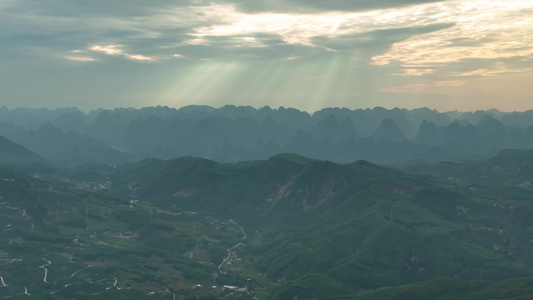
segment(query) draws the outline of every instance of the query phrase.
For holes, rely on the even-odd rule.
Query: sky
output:
[[[86,111],[99,108],[163,106],[209,105],[215,107],[230,105],[268,106],[275,108],[282,106],[313,112],[325,107],[368,108],[379,106],[387,108],[410,108],[427,107],[442,111],[455,110],[466,111],[495,108],[505,111],[533,110],[533,0],[327,0],[229,0],[217,1],[191,0],[0,0],[0,106],[45,108],[76,107]]]

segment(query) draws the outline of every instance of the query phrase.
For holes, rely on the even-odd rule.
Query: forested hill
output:
[[[47,299],[82,299],[96,296],[100,299],[352,299],[488,299],[531,299],[533,270],[533,203],[533,152],[529,150],[505,150],[493,158],[467,163],[447,162],[431,166],[417,165],[401,170],[361,161],[345,164],[308,158],[295,154],[279,154],[266,160],[234,163],[222,163],[190,156],[167,160],[151,158],[120,166],[90,164],[70,169],[12,164],[0,167],[0,260],[0,297],[32,296]]]
[[[468,112],[440,112],[424,108],[411,110],[378,108],[352,110],[341,108],[326,108],[311,114],[291,108],[261,108],[226,106],[219,108],[204,106],[190,106],[177,109],[157,106],[139,109],[125,108],[110,110],[102,109],[84,113],[75,108],[56,109],[56,110],[0,107],[0,134],[42,156],[57,162],[73,165],[94,162],[120,164],[148,157],[153,157],[166,159],[190,155],[222,162],[266,159],[279,153],[290,152],[318,159],[326,159],[337,162],[351,162],[362,159],[381,164],[431,163],[445,160],[460,162],[467,160],[493,156],[503,149],[524,149],[533,147],[533,111],[507,113],[495,110]]]
[[[118,194],[131,193],[143,201],[147,200],[161,207],[175,207],[232,218],[249,231],[247,255],[253,258],[253,266],[272,281],[282,283],[271,291],[271,299],[315,298],[322,299],[344,295],[355,295],[368,299],[401,299],[402,292],[437,300],[440,295],[483,299],[483,295],[494,292],[485,280],[524,279],[497,284],[510,289],[511,294],[522,295],[532,292],[515,290],[533,277],[531,246],[533,174],[530,170],[533,155],[531,150],[517,151],[504,151],[491,159],[465,164],[445,163],[433,166],[413,166],[407,172],[379,166],[365,161],[343,164],[311,159],[293,154],[279,154],[265,161],[245,164],[223,164],[203,159],[188,157],[170,160],[149,159],[118,169],[109,179],[114,183],[111,191]],[[406,286],[404,291],[396,289],[367,294],[358,292],[383,287],[404,285],[438,278],[456,278],[452,280],[431,281],[419,286]],[[500,295],[494,299],[506,299]]]

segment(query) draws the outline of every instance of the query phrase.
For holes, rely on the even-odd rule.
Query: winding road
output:
[[[90,263],[89,265],[88,265],[85,267],[79,270],[78,270],[73,273],[67,278],[65,279],[69,279],[76,275],[78,273],[86,269],[91,267]]]
[[[18,207],[13,207],[6,205],[9,203],[5,202],[1,202],[0,205],[1,208],[5,208],[7,209],[19,211],[21,213],[21,217],[24,221],[29,222],[29,223],[31,226],[31,230],[35,229],[34,228],[34,226],[32,222],[29,221],[32,220],[32,217],[27,214],[25,209]],[[6,227],[11,227],[11,225],[6,225],[8,226],[3,226]]]
[[[225,274],[227,274],[227,272],[225,272],[221,269],[224,264],[228,261],[231,256],[231,250],[241,246],[244,246],[244,243],[240,242],[235,245],[231,247],[226,250],[228,254],[224,257],[222,262],[221,263],[218,267],[220,273]],[[240,241],[244,241],[246,239],[247,235],[243,228],[242,227],[238,227],[242,230],[243,236]]]
[[[173,295],[173,300],[177,299],[176,298],[176,295],[167,288],[164,287],[160,285],[150,281],[147,283],[150,283],[164,290],[162,291],[158,291],[154,293],[168,293]]]
[[[227,249],[228,255],[224,258],[222,262],[218,267],[219,271],[223,274],[227,274],[227,272],[222,271],[221,268],[227,261],[231,256],[231,250],[232,250],[240,246],[244,245],[244,244],[240,242],[234,246]]]
[[[221,268],[227,261],[231,256],[231,250],[232,250],[240,246],[244,246],[244,243],[242,243],[247,237],[247,235],[241,225],[240,227],[239,227],[243,234],[243,237],[241,238],[241,242],[238,243],[232,247],[231,247],[227,249],[228,255],[223,259],[222,263],[218,266],[219,272],[223,274],[227,274],[227,272],[222,271]],[[261,300],[258,298],[249,291],[247,287],[246,286],[246,291],[249,296],[253,299],[256,300]]]
[[[38,267],[44,269],[45,271],[43,280],[45,283],[49,283],[47,281],[48,269],[45,267],[51,265],[52,263],[52,262],[44,258],[43,259],[48,263],[46,264]]]
[[[240,227],[241,230],[244,236],[243,237],[241,240],[244,241],[246,239],[247,235],[242,227]]]

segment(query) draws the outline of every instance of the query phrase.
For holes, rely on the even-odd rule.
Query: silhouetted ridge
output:
[[[3,154],[14,154],[22,156],[28,156],[34,154],[34,153],[28,150],[24,147],[21,145],[14,143],[8,139],[3,136],[0,135],[0,152]]]
[[[500,165],[503,167],[511,168],[512,167],[518,167],[526,165],[533,167],[533,149],[526,149],[522,150],[512,149],[507,149],[499,152],[496,156],[491,158],[487,162],[492,165]]]
[[[0,162],[5,163],[23,163],[42,162],[45,160],[34,152],[27,149],[23,146],[19,144],[13,142],[5,137],[0,135]]]
[[[90,162],[120,164],[131,162],[149,156],[167,159],[191,155],[225,163],[229,162],[265,160],[279,153],[295,153],[315,159],[346,163],[362,159],[381,164],[405,165],[415,163],[437,163],[444,160],[461,162],[467,159],[487,158],[496,154],[503,149],[523,149],[533,147],[533,118],[527,118],[532,112],[516,113],[506,113],[495,110],[470,112],[455,111],[442,113],[424,108],[411,110],[398,108],[388,109],[379,107],[368,109],[325,108],[312,114],[292,108],[275,108],[265,107],[258,109],[248,106],[227,105],[221,108],[194,105],[178,109],[160,106],[139,109],[119,108],[111,110],[101,109],[85,114],[76,109],[64,109],[52,110],[23,108],[11,110],[4,107],[0,111],[0,134],[50,160],[69,165],[77,165]]]
[[[440,128],[431,121],[424,120],[420,125],[418,133],[413,140],[416,143],[423,143],[427,145],[431,145],[438,144],[442,142],[442,137]]]
[[[401,141],[406,139],[405,135],[396,122],[389,118],[383,120],[379,128],[375,131],[373,135],[375,139],[384,139],[389,140],[395,142]]]
[[[267,160],[266,159],[266,163],[276,164],[291,163],[303,165],[308,164],[315,160],[293,153],[282,153],[274,156],[273,156]]]

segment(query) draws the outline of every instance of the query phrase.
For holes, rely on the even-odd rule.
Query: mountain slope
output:
[[[146,299],[184,299],[187,295],[197,299],[212,299],[217,291],[212,289],[212,285],[244,285],[244,280],[227,273],[213,278],[228,249],[241,240],[243,233],[236,223],[214,217],[173,210],[163,210],[149,204],[129,200],[129,196],[111,197],[105,193],[106,187],[96,182],[79,182],[66,178],[59,182],[42,181],[10,169],[0,168],[0,298],[19,298],[26,293],[37,299]],[[199,284],[210,288],[191,290]]]
[[[7,297],[22,294],[26,287],[31,295],[49,299],[82,298],[98,294],[100,299],[140,298],[149,296],[160,299],[216,298],[267,299],[403,299],[407,297],[438,299],[466,298],[479,299],[492,293],[496,299],[503,299],[491,286],[496,286],[517,299],[531,298],[531,290],[525,288],[533,274],[533,189],[519,182],[531,180],[529,173],[516,172],[529,165],[533,155],[530,151],[505,151],[488,161],[409,169],[412,173],[379,166],[363,161],[343,165],[283,153],[264,161],[223,164],[189,156],[171,160],[147,159],[127,166],[87,165],[53,176],[24,175],[13,169],[0,168],[0,275],[6,284],[0,291]]]
[[[246,248],[237,250],[246,260],[234,267],[237,273],[250,274],[244,270],[250,267],[257,270],[281,286],[269,296],[288,300],[297,297],[320,297],[356,294],[358,290],[413,283],[436,278],[456,276],[466,280],[499,280],[533,275],[532,255],[529,228],[533,228],[533,204],[525,199],[533,193],[527,190],[501,190],[498,199],[486,192],[485,188],[471,189],[375,165],[362,161],[347,165],[309,159],[293,154],[282,154],[265,161],[249,165],[228,165],[191,157],[168,161],[148,160],[120,169],[112,178],[116,192],[129,190],[141,200],[148,200],[164,207],[176,207],[234,218],[250,232]]]
[[[23,146],[15,143],[11,141],[4,136],[0,135],[0,163],[5,163],[9,164],[14,163],[25,163],[42,162],[45,160],[35,153],[27,149]]]

